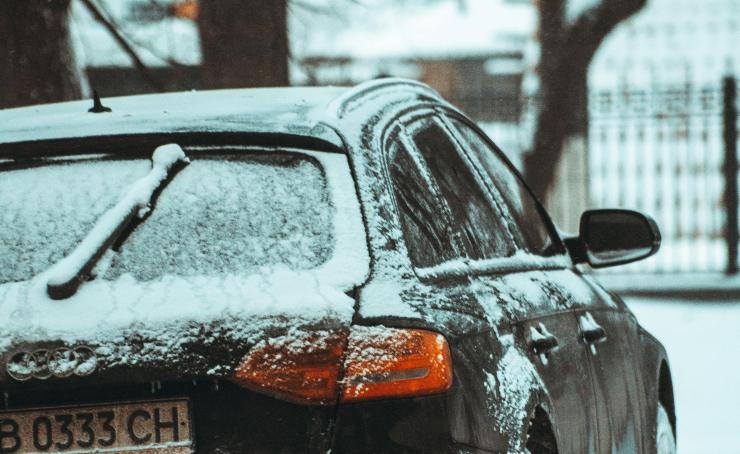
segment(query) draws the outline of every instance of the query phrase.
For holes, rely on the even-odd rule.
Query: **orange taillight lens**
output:
[[[338,394],[338,378],[347,336],[344,331],[319,331],[317,332],[301,332],[297,334],[291,334],[257,344],[245,358],[235,371],[233,378],[238,384],[288,400],[304,403],[327,404],[335,402]]]
[[[339,399],[345,403],[371,399],[417,396],[442,392],[450,388],[452,381],[452,367],[449,347],[445,338],[437,333],[424,330],[377,327],[353,327],[348,339],[344,332],[323,332],[284,337],[259,344],[247,356],[234,373],[234,381],[250,388],[302,403],[329,404]],[[344,377],[339,380],[340,372]]]

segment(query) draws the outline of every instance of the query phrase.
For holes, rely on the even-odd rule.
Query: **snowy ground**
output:
[[[664,343],[668,352],[673,375],[677,407],[678,429],[678,454],[706,454],[711,453],[740,454],[740,446],[737,442],[738,421],[737,416],[740,405],[740,326],[740,303],[716,302],[695,302],[676,300],[638,298],[626,298],[627,302],[643,325]]]

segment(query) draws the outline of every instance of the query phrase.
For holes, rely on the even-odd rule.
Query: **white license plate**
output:
[[[123,403],[0,412],[0,454],[54,453],[59,452],[70,453],[126,453],[189,454],[195,451],[188,399],[169,400]]]

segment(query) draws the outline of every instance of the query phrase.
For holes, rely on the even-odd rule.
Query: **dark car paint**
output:
[[[554,425],[561,453],[616,452],[654,452],[654,425],[661,365],[667,363],[664,349],[654,338],[642,330],[621,301],[602,290],[574,269],[545,267],[424,279],[409,270],[399,269],[394,278],[420,289],[402,295],[419,312],[419,317],[363,315],[363,288],[357,290],[358,310],[352,324],[434,329],[446,336],[451,348],[454,368],[453,388],[440,395],[321,407],[291,404],[204,377],[210,362],[235,362],[249,346],[233,347],[226,338],[218,355],[216,345],[205,348],[193,342],[194,357],[207,362],[172,374],[182,363],[130,369],[111,369],[101,375],[62,382],[16,384],[0,376],[0,389],[8,394],[0,409],[183,396],[192,397],[198,452],[318,452],[360,453],[371,452],[476,453],[505,452],[523,447],[527,426],[536,405],[546,410]],[[415,110],[429,109],[460,114],[427,91],[404,90],[400,84],[396,91],[369,90],[368,103],[376,109],[361,122],[356,121],[365,100],[360,92],[347,101],[334,125],[308,124],[298,133],[282,128],[275,134],[222,131],[168,131],[158,137],[147,133],[91,138],[65,138],[61,130],[53,143],[58,154],[72,154],[90,150],[91,144],[105,144],[106,149],[123,150],[128,142],[159,143],[164,139],[196,144],[222,140],[228,143],[290,145],[339,151],[336,144],[346,148],[356,180],[369,177],[383,181],[382,156],[368,157],[382,152],[378,140],[396,119]],[[520,412],[515,415],[501,405],[509,388],[486,389],[484,375],[498,372],[506,335],[512,337],[516,350],[523,352],[542,375],[544,386],[531,387]],[[404,250],[386,232],[368,231],[368,242],[374,268],[367,285],[383,277],[377,270]],[[533,302],[516,294],[501,294],[500,281],[510,276],[522,276],[538,283],[546,298]],[[558,338],[558,348],[548,355],[546,366],[528,344],[528,329],[541,323]],[[596,346],[597,355],[580,339],[578,317],[587,310],[607,332],[607,339]],[[19,141],[0,145],[0,156],[49,154],[49,141]],[[391,206],[374,213],[366,191],[358,191],[365,220],[383,218],[389,223],[398,222]],[[586,302],[558,284],[555,273],[566,274],[591,294]],[[504,317],[492,323],[485,304],[515,299],[520,306],[503,305]]]
[[[660,362],[640,361],[642,349],[636,337],[637,324],[634,318],[619,300],[613,298],[600,288],[590,292],[592,300],[580,307],[567,308],[565,317],[571,326],[569,346],[581,351],[572,353],[585,364],[577,364],[575,360],[562,370],[567,377],[576,370],[586,375],[593,394],[572,407],[581,407],[581,412],[594,418],[591,424],[602,427],[600,431],[594,431],[573,442],[570,449],[564,445],[562,452],[613,452],[619,449],[629,452],[652,452],[654,445],[653,425],[657,395],[651,388],[656,389],[658,385],[650,372],[658,369]],[[596,348],[615,350],[609,352],[608,360],[592,355],[589,348],[581,341],[578,332],[578,313],[586,310],[597,310],[595,318],[602,320],[602,311],[607,317],[609,329],[608,340]],[[450,433],[455,441],[479,448],[505,452],[510,446],[504,447],[496,441],[478,437],[464,431],[454,432]],[[460,374],[460,368],[470,364],[476,364],[470,375],[473,380],[463,384],[462,388],[474,390],[480,383],[479,368],[493,370],[493,364],[487,364],[471,361],[455,362],[455,377],[462,379],[468,374]],[[557,317],[556,313],[569,305],[570,295],[551,295],[561,304],[542,309],[543,318]],[[386,119],[384,125],[363,125],[364,138],[385,134],[392,120]],[[550,390],[543,390],[544,399],[538,400],[533,397],[530,408],[538,404],[550,409],[558,407]],[[633,401],[619,401],[619,390],[609,390],[611,383],[599,381],[608,376],[622,386],[623,390]],[[479,421],[485,419],[482,411],[473,416],[468,416],[468,426],[487,426]],[[448,106],[432,105],[420,100],[416,108],[417,112],[426,108],[449,110]],[[472,331],[497,332],[497,327],[488,326],[482,319],[480,326]],[[562,417],[575,426],[580,426],[589,422],[573,420],[574,414],[565,413]],[[397,109],[387,116],[394,118],[409,114],[409,109]],[[398,326],[415,326],[411,324],[380,319],[372,322],[391,324]],[[532,312],[521,318],[521,326],[538,315],[533,307]],[[630,364],[626,364],[624,354],[630,351],[634,352]],[[655,342],[651,346],[664,357],[664,350]],[[490,433],[496,433],[495,423],[488,423]],[[634,375],[645,375],[645,382],[652,382],[645,387],[641,376],[635,380]],[[364,147],[373,148],[369,138]],[[593,376],[598,376],[593,385],[590,385]],[[509,319],[516,326],[516,316]],[[590,281],[583,283],[588,289],[591,285]],[[500,351],[500,348],[488,347],[494,351]],[[590,442],[594,445],[594,450],[589,449]],[[556,428],[561,421],[555,420]],[[616,407],[612,413],[610,405]],[[475,400],[481,397],[477,396],[469,400]],[[628,326],[621,327],[622,322]]]

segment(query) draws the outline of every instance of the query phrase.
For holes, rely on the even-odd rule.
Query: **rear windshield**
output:
[[[153,280],[164,275],[207,276],[248,273],[266,266],[285,266],[295,270],[313,269],[331,258],[333,243],[333,209],[325,175],[319,163],[312,156],[291,152],[250,152],[241,154],[199,155],[189,154],[192,162],[179,173],[159,196],[152,214],[136,228],[117,251],[110,251],[98,264],[96,271],[99,277],[112,280],[128,274],[141,281]],[[147,174],[151,166],[150,160],[127,160],[100,158],[48,163],[42,166],[18,168],[0,167],[0,283],[25,281],[44,271],[72,251],[87,234],[101,215],[115,204],[127,186]]]

